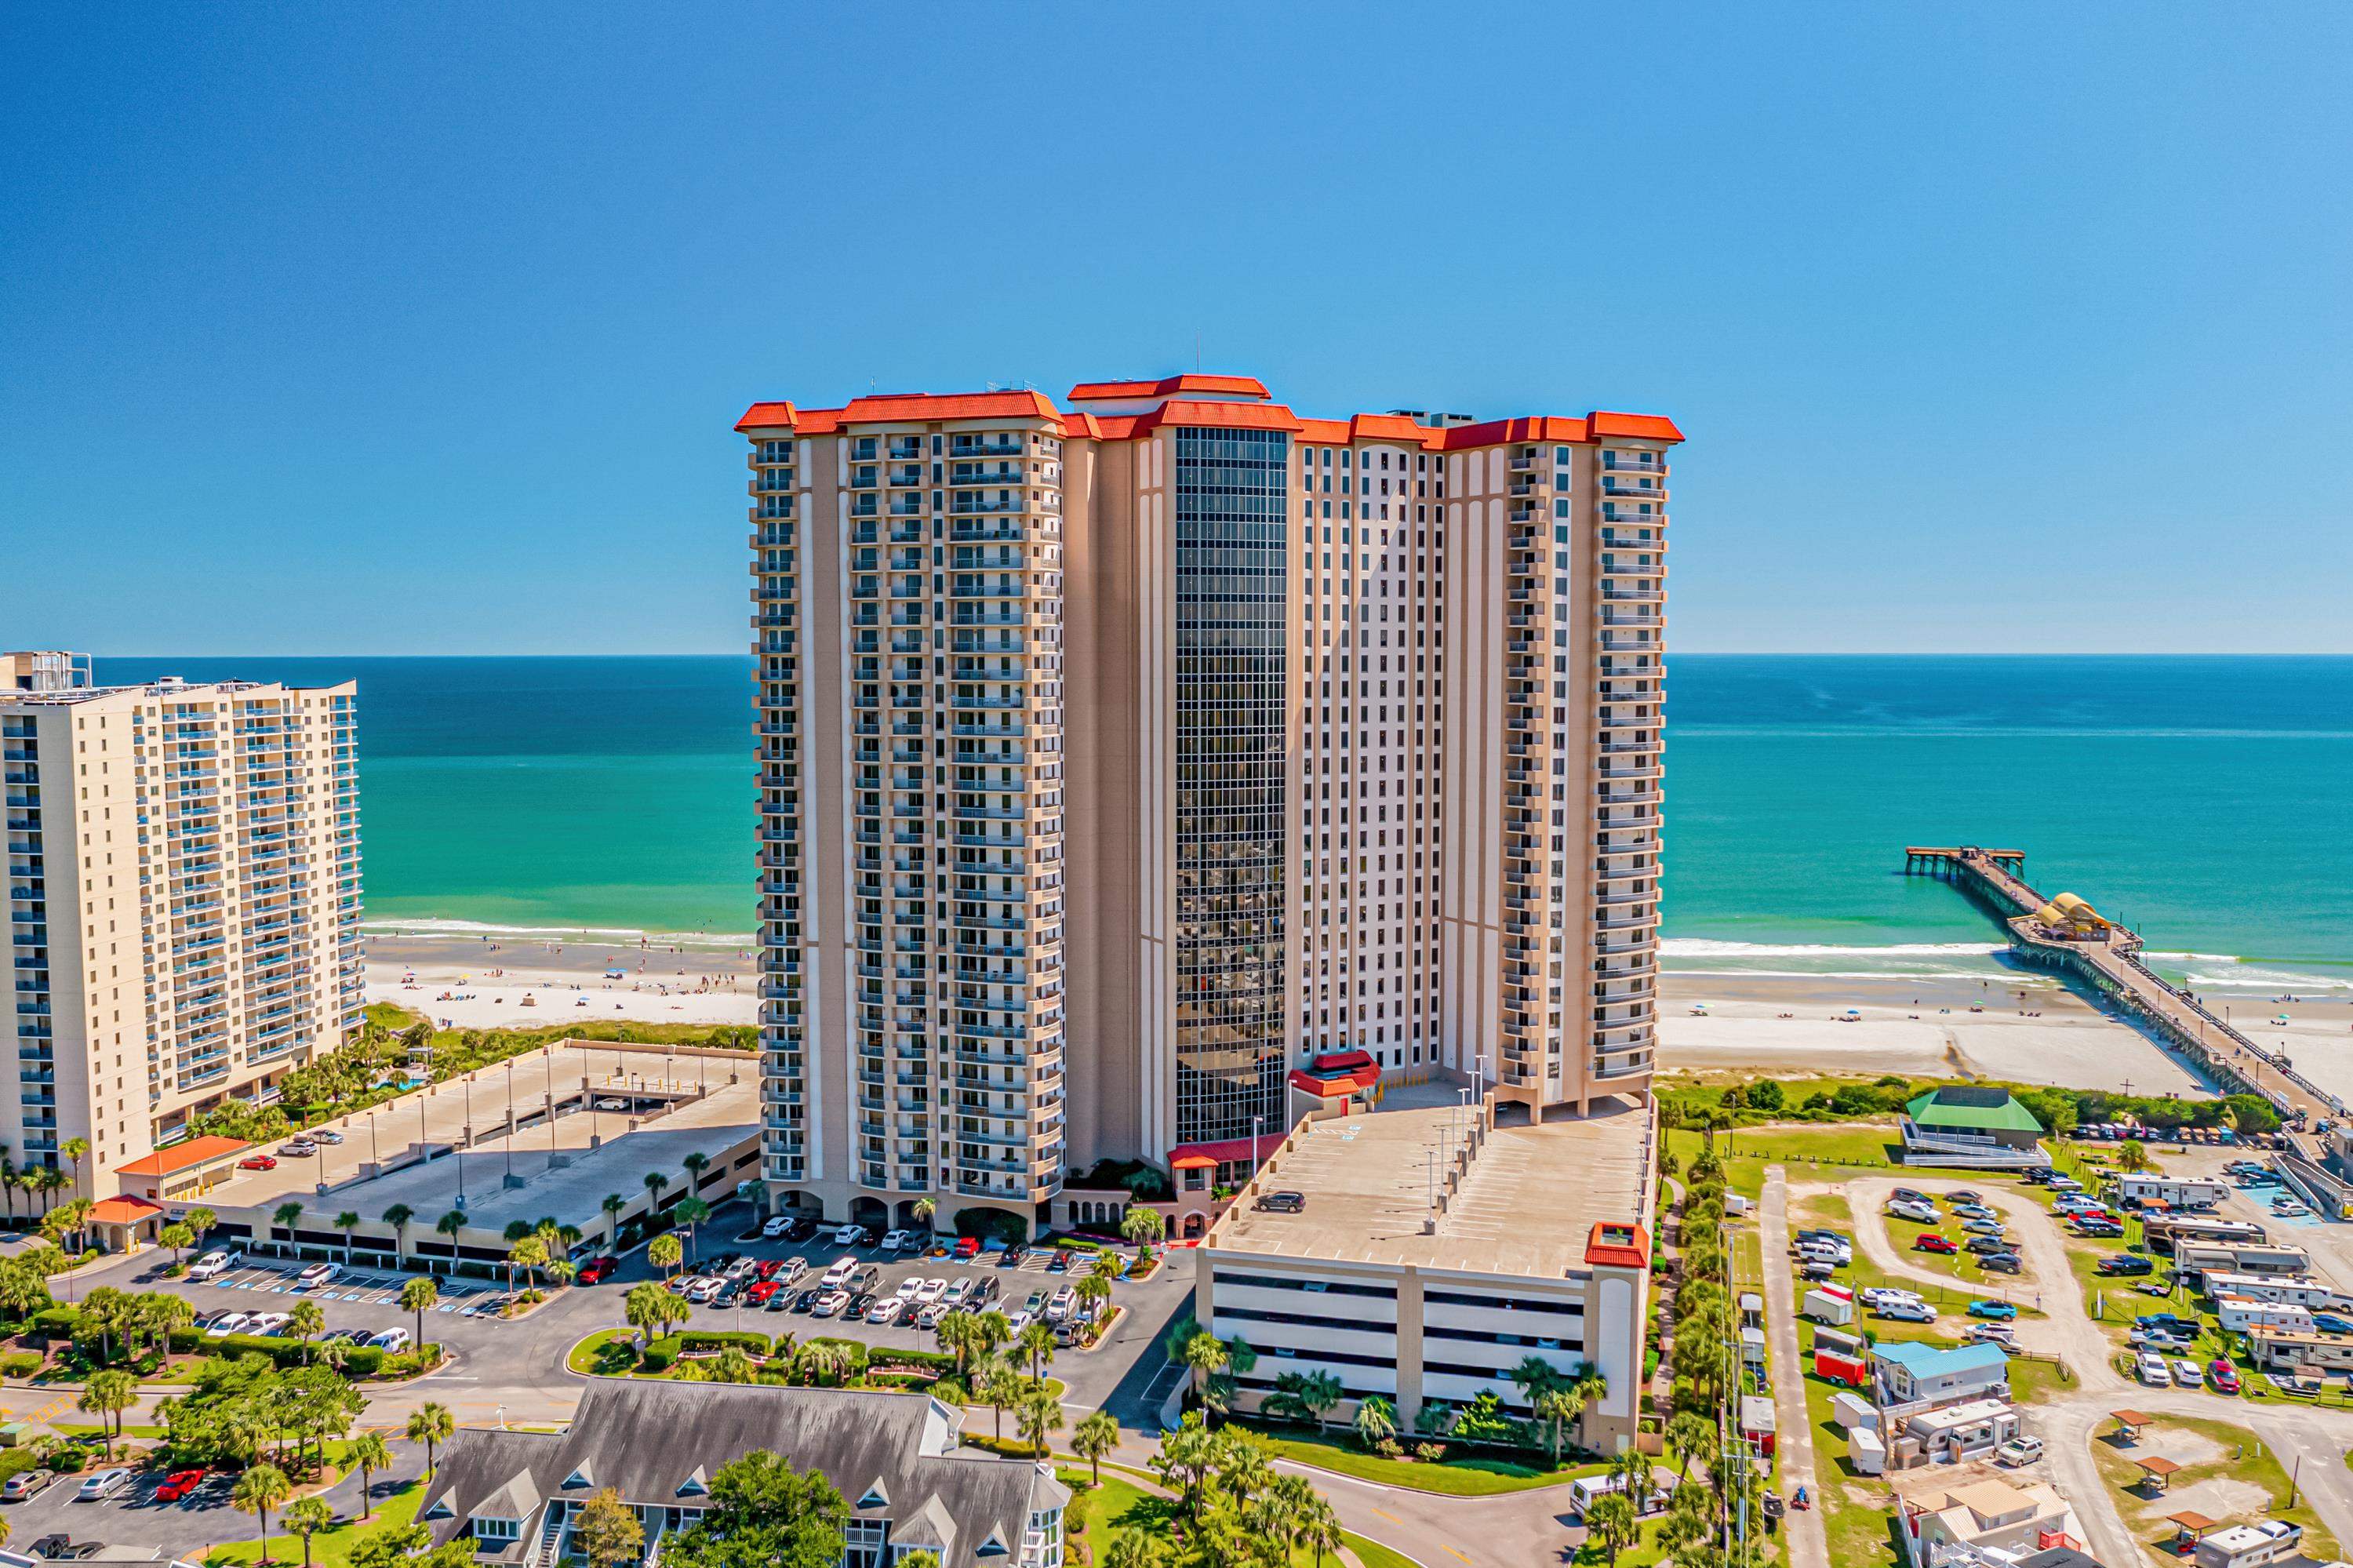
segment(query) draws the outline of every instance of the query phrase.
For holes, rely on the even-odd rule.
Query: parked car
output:
[[[1972,1234],[1997,1235],[2002,1234],[2004,1227],[2000,1220],[1989,1217],[1985,1218],[1973,1217],[1964,1221],[1961,1228]]]
[[[2151,1277],[2143,1279],[2133,1287],[2137,1292],[2158,1298],[2164,1298],[2172,1295],[2174,1287],[2168,1282]]]
[[[5,1483],[0,1483],[0,1502],[14,1502],[28,1500],[43,1492],[59,1478],[58,1473],[44,1467],[22,1471],[8,1478]]]
[[[126,1467],[111,1467],[93,1473],[83,1479],[76,1494],[76,1501],[98,1501],[115,1496],[128,1489],[132,1479],[132,1471]]]
[[[1996,1451],[1994,1457],[1998,1464],[2011,1467],[2022,1467],[2039,1460],[2043,1456],[2044,1446],[2042,1438],[2030,1436],[2021,1436],[2003,1444]]]
[[[594,1286],[609,1277],[617,1266],[617,1258],[608,1255],[600,1255],[590,1259],[581,1266],[575,1277],[576,1283]]]
[[[1932,1206],[1932,1201],[1929,1194],[1920,1191],[1900,1186],[1892,1189],[1891,1197],[1896,1201]]]
[[[913,1322],[916,1327],[924,1330],[934,1329],[949,1309],[944,1303],[934,1302],[915,1308]]]
[[[2170,1387],[2172,1380],[2168,1367],[2163,1357],[2152,1352],[2144,1352],[2136,1359],[2136,1372],[2141,1382],[2151,1387]]]
[[[290,1313],[263,1312],[250,1319],[242,1331],[251,1335],[269,1337],[279,1335],[290,1325],[292,1320]]]
[[[832,1292],[822,1286],[807,1288],[795,1297],[790,1309],[795,1312],[824,1316],[817,1310]],[[844,1291],[843,1296],[846,1302],[847,1295]]]
[[[318,1145],[307,1139],[294,1139],[280,1146],[278,1151],[280,1155],[298,1158],[314,1156],[318,1153]]]
[[[979,1238],[973,1236],[963,1236],[957,1241],[953,1251],[954,1257],[959,1261],[968,1261],[978,1255],[981,1245]]]
[[[275,1170],[278,1163],[276,1158],[268,1154],[256,1154],[238,1160],[238,1169],[261,1171]]]
[[[1895,1217],[1924,1224],[1936,1224],[1941,1217],[1937,1210],[1924,1203],[1899,1201],[1890,1203],[1887,1213]]]
[[[2184,1388],[2196,1389],[2203,1386],[2203,1376],[2201,1369],[2196,1361],[2185,1358],[2176,1360],[2172,1365],[2172,1373],[2177,1385]]]
[[[2220,1393],[2235,1395],[2241,1392],[2241,1382],[2235,1367],[2227,1360],[2217,1358],[2209,1363],[2207,1370],[2207,1380],[2211,1387]]]
[[[1047,1304],[1045,1317],[1048,1321],[1059,1323],[1070,1316],[1076,1305],[1076,1294],[1073,1288],[1066,1286],[1057,1290]]]
[[[1924,1301],[1915,1299],[1888,1302],[1872,1309],[1873,1315],[1900,1321],[1917,1322],[1931,1322],[1937,1314]]]
[[[217,1335],[225,1335],[245,1331],[256,1315],[236,1311],[229,1311],[217,1315],[206,1332]]]
[[[306,1266],[297,1277],[297,1287],[303,1289],[317,1289],[333,1282],[340,1275],[340,1266],[332,1261],[323,1261]]]
[[[153,1494],[153,1500],[159,1504],[183,1502],[202,1485],[208,1473],[204,1467],[193,1467],[173,1472],[157,1487]]]
[[[869,1234],[864,1226],[855,1224],[845,1224],[837,1228],[831,1238],[835,1245],[846,1247],[862,1245],[868,1238]]]
[[[952,1309],[963,1307],[971,1289],[971,1279],[967,1277],[959,1277],[949,1283],[944,1293],[940,1298],[943,1305]]]
[[[733,1305],[741,1294],[743,1287],[740,1279],[731,1277],[722,1277],[716,1287],[711,1293],[707,1305],[715,1308],[724,1308]]]
[[[690,1277],[683,1292],[685,1299],[691,1304],[700,1305],[708,1304],[721,1284],[719,1279],[710,1276],[698,1275]]]
[[[1945,1194],[1948,1201],[1956,1203],[1975,1204],[1982,1202],[1981,1194],[1974,1190],[1967,1189],[1957,1189]]]
[[[1261,1194],[1253,1203],[1253,1208],[1260,1211],[1284,1213],[1298,1213],[1303,1212],[1305,1199],[1303,1193],[1293,1191],[1282,1191]]]
[[[2004,1323],[1978,1322],[1969,1324],[1963,1331],[1963,1339],[1970,1342],[1997,1344],[2008,1351],[2014,1351],[2016,1347],[2015,1330],[2010,1325]]]
[[[1968,1314],[1978,1318],[2000,1320],[2012,1320],[2018,1316],[2015,1305],[2005,1301],[1980,1298],[1972,1300],[1967,1308]]]
[[[1912,1249],[1950,1255],[1957,1255],[1960,1249],[1957,1244],[1939,1233],[1928,1232],[1916,1236]]]
[[[187,1277],[192,1280],[206,1280],[214,1278],[229,1269],[242,1264],[245,1255],[241,1249],[230,1247],[213,1250],[201,1255],[188,1269]]]
[[[330,1128],[320,1128],[310,1130],[306,1136],[317,1142],[338,1147],[345,1141],[345,1136],[339,1131]]]
[[[1980,1236],[1971,1237],[1965,1245],[1965,1249],[1968,1253],[1981,1257],[1989,1255],[2012,1252],[2012,1243],[2005,1236]]]
[[[821,1318],[832,1317],[841,1313],[850,1301],[850,1293],[843,1289],[836,1288],[822,1293],[813,1306],[813,1315]]]
[[[2023,1261],[2016,1252],[2000,1252],[1982,1255],[1978,1260],[1980,1266],[1987,1271],[2014,1274],[2021,1272]]]
[[[886,1326],[897,1323],[908,1309],[908,1303],[902,1298],[893,1296],[878,1298],[866,1315],[866,1320],[871,1323]]]
[[[2086,1238],[2120,1239],[2126,1234],[2125,1229],[2114,1221],[2099,1218],[2086,1218],[2076,1226],[2076,1234]]]
[[[2095,1270],[2101,1274],[2115,1277],[2135,1277],[2154,1274],[2155,1263],[2150,1257],[2129,1254],[2118,1254],[2100,1260]]]
[[[2312,1319],[2315,1327],[2324,1332],[2337,1334],[2353,1334],[2353,1320],[2337,1313],[2326,1312],[2314,1312]]]
[[[1875,1307],[1883,1301],[1897,1299],[1919,1299],[1918,1293],[1910,1290],[1894,1287],[1875,1286],[1862,1288],[1858,1293],[1859,1298],[1866,1308]]]
[[[794,1217],[785,1213],[778,1213],[768,1218],[761,1226],[760,1233],[765,1239],[776,1239],[782,1237],[793,1226]]]
[[[864,1317],[878,1298],[874,1294],[867,1292],[853,1292],[841,1315],[845,1321],[856,1320]]]

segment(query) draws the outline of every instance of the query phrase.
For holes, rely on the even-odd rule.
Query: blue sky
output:
[[[2339,6],[1880,5],[1632,7],[5,7],[0,25],[0,641],[116,653],[716,652],[746,645],[741,448],[728,427],[747,401],[1100,377],[1205,366],[1259,374],[1303,413],[1430,405],[1494,413],[1609,407],[1671,413],[1692,438],[1677,460],[1672,643],[1690,650],[2352,652],[2353,13]]]

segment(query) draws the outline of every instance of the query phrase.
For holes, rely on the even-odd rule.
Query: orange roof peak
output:
[[[1155,380],[1122,380],[1083,383],[1072,387],[1066,399],[1072,402],[1145,398],[1185,393],[1268,399],[1271,396],[1262,382],[1254,376],[1196,373],[1182,373]]]

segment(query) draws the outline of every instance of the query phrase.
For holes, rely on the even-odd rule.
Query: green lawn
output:
[[[1419,1568],[1417,1561],[1379,1543],[1356,1534],[1344,1532],[1344,1542],[1348,1552],[1355,1555],[1363,1568]]]
[[[1898,1140],[1892,1122],[1886,1125],[1827,1127],[1774,1126],[1717,1133],[1715,1145],[1731,1189],[1753,1199],[1761,1197],[1765,1166],[1782,1163],[1791,1182],[1840,1182],[1858,1169],[1892,1170],[1889,1150]],[[1683,1170],[1705,1149],[1705,1138],[1699,1131],[1679,1128],[1666,1132],[1667,1146]]]
[[[2073,1374],[2060,1361],[2014,1356],[2010,1362],[2009,1377],[2013,1401],[2021,1404],[2042,1403],[2076,1385]]]
[[[348,1568],[353,1546],[388,1530],[411,1523],[421,1498],[422,1487],[413,1482],[375,1508],[374,1518],[363,1525],[357,1521],[314,1535],[310,1543],[313,1568]],[[259,1542],[256,1538],[218,1545],[204,1560],[212,1568],[253,1564],[259,1559]],[[277,1514],[273,1511],[269,1541],[273,1561],[301,1563],[303,1542],[277,1527]]]
[[[1365,1480],[1443,1495],[1466,1496],[1494,1495],[1564,1484],[1579,1477],[1601,1473],[1606,1467],[1596,1462],[1545,1470],[1501,1457],[1455,1457],[1435,1464],[1415,1460],[1388,1458],[1350,1445],[1314,1438],[1294,1428],[1278,1436],[1254,1430],[1251,1435],[1280,1457]],[[1450,1446],[1450,1454],[1461,1453],[1460,1446]]]

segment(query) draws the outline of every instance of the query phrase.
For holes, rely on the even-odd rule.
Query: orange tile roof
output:
[[[1650,1239],[1644,1228],[1638,1224],[1600,1221],[1592,1226],[1585,1254],[1585,1261],[1589,1266],[1644,1268],[1651,1261]]]
[[[241,1151],[250,1146],[243,1140],[214,1136],[195,1138],[115,1169],[118,1175],[138,1177],[161,1177]]]
[[[1230,394],[1266,398],[1271,395],[1257,377],[1196,373],[1186,373],[1152,381],[1135,380],[1083,383],[1072,387],[1067,397],[1071,401],[1107,400],[1166,396],[1186,392]]]
[[[1098,415],[1082,411],[1062,412],[1043,394],[1026,390],[941,395],[904,394],[863,396],[836,409],[803,409],[787,401],[754,402],[734,427],[740,431],[787,428],[802,435],[835,433],[847,425],[1012,418],[1048,420],[1071,439],[1132,440],[1167,424],[1289,430],[1303,442],[1342,444],[1370,440],[1412,443],[1432,451],[1456,451],[1518,442],[1593,443],[1611,438],[1680,443],[1684,438],[1672,419],[1658,416],[1599,410],[1584,418],[1526,416],[1446,428],[1425,427],[1402,415],[1359,413],[1345,420],[1303,418],[1281,403],[1204,400],[1181,394],[1219,392],[1267,398],[1267,388],[1254,377],[1186,374],[1156,381],[1088,382],[1071,389],[1072,401],[1160,397],[1160,407],[1135,415]]]
[[[90,1218],[97,1223],[123,1224],[135,1224],[164,1212],[161,1205],[138,1197],[125,1195],[102,1200],[94,1204],[90,1213]]]

